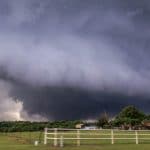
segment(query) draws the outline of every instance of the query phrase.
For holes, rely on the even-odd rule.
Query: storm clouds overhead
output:
[[[74,119],[87,119],[97,117],[101,112],[106,111],[111,114],[115,114],[124,106],[131,104],[135,105],[149,113],[150,101],[150,9],[150,4],[149,0],[73,0],[0,0],[0,104],[0,120],[45,120]]]

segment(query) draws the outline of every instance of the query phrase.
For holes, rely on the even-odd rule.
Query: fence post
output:
[[[64,141],[63,136],[60,136],[60,147],[63,147],[64,145]]]
[[[45,128],[44,131],[44,143],[46,146],[47,142],[47,130],[49,129]]]
[[[77,130],[77,146],[80,146],[80,130]]]
[[[135,131],[136,140],[136,144],[138,144],[139,143],[138,138],[138,133],[139,132]]]
[[[54,131],[54,146],[57,146],[58,142],[57,144],[57,128],[55,128]]]
[[[114,132],[112,128],[111,133],[111,144],[114,144]]]

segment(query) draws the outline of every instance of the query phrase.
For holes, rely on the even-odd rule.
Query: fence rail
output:
[[[80,147],[82,139],[83,140],[110,140],[111,145],[112,144],[115,144],[116,140],[132,140],[136,141],[133,143],[138,144],[139,144],[139,141],[142,140],[148,140],[150,143],[150,130],[122,130],[110,129],[112,130],[104,129],[93,129],[95,130],[87,129],[86,130],[80,129],[71,129],[55,128],[51,129],[47,128],[45,128],[44,135],[44,144],[48,144],[48,140],[53,140],[53,144],[54,146],[58,146],[58,143],[61,147],[64,145],[64,141],[67,140],[75,140],[78,147],[79,145]],[[95,136],[99,136],[98,137],[94,137]],[[89,137],[92,136],[94,136],[93,137]],[[68,136],[70,137],[67,137]]]

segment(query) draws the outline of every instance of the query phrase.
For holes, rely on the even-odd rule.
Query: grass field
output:
[[[82,140],[81,142],[81,146],[77,147],[76,144],[76,140],[65,140],[64,143],[64,147],[62,148],[58,147],[54,147],[52,146],[53,140],[50,140],[47,145],[44,145],[43,142],[44,137],[43,132],[26,132],[18,133],[20,132],[16,133],[0,133],[0,150],[57,150],[61,149],[68,150],[112,150],[150,150],[150,140],[141,140],[141,142],[139,141],[140,144],[136,145],[135,142],[135,140],[116,140],[114,145],[111,145],[111,141],[109,140]],[[99,136],[99,135],[100,134],[96,131],[90,132],[90,136],[88,132],[84,130],[80,136],[84,138],[84,137],[88,135],[88,137],[94,137]],[[133,136],[133,139],[135,135],[124,135],[129,133],[127,131],[123,133],[121,132],[116,133],[117,135],[114,136],[119,137],[127,136],[132,138]],[[76,135],[74,134],[68,134],[61,132],[57,135],[58,137],[62,135],[65,137],[63,138],[69,137],[73,137]],[[41,142],[39,145],[40,146],[34,146],[34,141],[37,140]],[[105,134],[110,133],[110,131],[100,131],[102,135],[103,133]],[[141,135],[141,138],[145,138],[150,137],[149,135]],[[142,134],[147,134],[147,132],[142,132]],[[98,134],[98,135],[93,135],[94,134],[92,133]],[[123,135],[119,135],[120,134],[125,134]],[[106,137],[109,135],[105,135]],[[70,133],[70,132],[71,131],[67,132]]]

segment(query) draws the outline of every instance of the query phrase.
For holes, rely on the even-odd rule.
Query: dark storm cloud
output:
[[[11,83],[11,90],[7,93],[11,98],[18,99],[23,102],[23,110],[29,114],[38,114],[46,117],[50,119],[64,119],[96,117],[100,112],[105,110],[114,113],[121,107],[128,104],[134,104],[141,107],[146,107],[144,111],[148,111],[150,94],[150,67],[149,60],[150,54],[149,47],[150,32],[149,29],[150,23],[149,19],[150,15],[150,2],[147,0],[125,0],[44,0],[0,0],[0,69],[1,67],[0,76],[1,80]]]
[[[21,98],[24,102],[24,109],[28,111],[26,112],[29,114],[37,114],[37,113],[46,118],[48,118],[51,120],[58,119],[88,119],[95,118],[100,115],[100,112],[109,112],[110,115],[113,115],[127,105],[135,105],[140,108],[146,112],[149,112],[149,102],[147,97],[133,96],[128,96],[124,94],[117,93],[113,93],[102,91],[101,92],[97,91],[92,91],[85,90],[78,88],[67,87],[37,88],[36,89],[27,87],[26,88],[22,88],[18,87],[18,89],[13,90],[12,95],[15,95],[17,99],[17,97]]]

